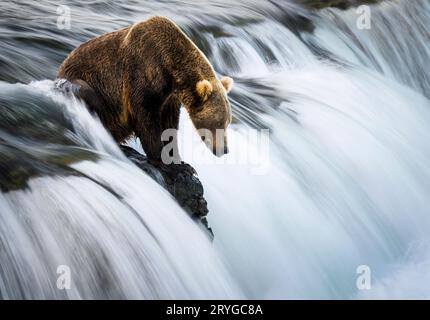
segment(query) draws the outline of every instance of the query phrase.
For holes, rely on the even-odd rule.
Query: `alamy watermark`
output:
[[[69,266],[65,265],[59,265],[57,268],[56,272],[58,275],[56,283],[57,289],[62,290],[70,290],[71,288],[71,271]]]
[[[356,13],[358,17],[356,21],[356,25],[359,30],[370,30],[371,28],[371,10],[370,6],[366,5],[362,5],[356,8]]]
[[[358,275],[356,282],[357,289],[362,290],[370,290],[372,286],[371,280],[371,270],[369,266],[367,265],[359,265],[356,270],[356,272]]]
[[[71,10],[69,6],[63,5],[59,5],[56,10],[57,14],[58,15],[56,24],[58,29],[60,30],[64,30],[65,29],[70,30],[71,26]]]
[[[217,129],[213,131],[205,129],[197,130],[197,136],[195,130],[185,129],[184,130],[168,129],[162,132],[161,139],[164,144],[161,154],[161,161],[167,165],[181,163],[181,155],[186,154],[187,161],[194,162],[198,162],[205,165],[235,165],[248,167],[252,175],[263,175],[269,172],[270,166],[270,138],[268,129],[263,129],[243,128],[227,139],[227,130],[223,129]],[[180,141],[192,141],[181,146]]]

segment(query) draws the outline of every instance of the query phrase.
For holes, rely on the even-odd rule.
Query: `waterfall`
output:
[[[387,1],[371,6],[371,29],[357,29],[357,9],[309,11],[289,1],[278,7],[273,2],[239,1],[233,5],[224,0],[213,0],[197,5],[192,1],[150,2],[144,8],[137,2],[115,2],[103,8],[83,1],[71,6],[75,16],[71,30],[59,32],[31,21],[23,22],[22,33],[35,41],[34,49],[43,52],[34,61],[28,56],[21,57],[22,65],[11,58],[17,49],[5,45],[4,30],[0,43],[6,50],[0,54],[0,67],[6,69],[0,83],[0,179],[0,298],[52,298],[75,299],[118,298],[224,298],[291,299],[429,298],[430,231],[430,146],[430,73],[425,62],[430,61],[430,4],[425,1]],[[232,76],[236,82],[231,97],[235,121],[229,129],[230,153],[216,163],[197,137],[180,140],[182,158],[195,168],[204,186],[209,209],[208,219],[215,235],[212,243],[168,193],[127,159],[98,120],[89,114],[82,102],[55,93],[51,79],[65,54],[85,39],[155,14],[167,15],[176,21],[205,52],[218,74]],[[356,285],[359,265],[371,269],[372,289],[360,291]],[[58,266],[67,266],[71,273],[71,289],[58,290]],[[249,133],[269,128],[269,145],[264,149],[249,138]],[[194,132],[186,112],[181,113],[180,132]],[[47,12],[49,4],[31,4],[35,12]],[[24,177],[19,187],[8,182],[16,175]],[[13,38],[16,47],[32,45]],[[94,28],[88,28],[88,16],[94,17]],[[139,143],[129,142],[138,149]]]
[[[28,157],[35,157],[30,166],[20,165],[17,170],[37,170],[38,166],[45,165],[53,172],[54,176],[41,176],[37,173],[31,176],[25,188],[2,193],[0,200],[0,229],[1,261],[0,292],[2,298],[68,298],[75,299],[106,298],[165,298],[219,298],[240,296],[240,292],[229,277],[220,257],[216,256],[206,235],[188,217],[165,190],[125,158],[100,123],[90,115],[83,104],[78,101],[56,95],[49,87],[54,87],[51,81],[43,81],[30,86],[1,84],[1,89],[10,101],[2,101],[2,107],[7,112],[8,102],[13,101],[13,116],[6,120],[16,119],[16,123],[12,123],[18,130],[13,140],[6,140],[9,133],[2,131],[2,158],[8,156],[18,162],[22,152]],[[55,131],[61,135],[58,119],[64,112],[66,125],[73,127],[76,133],[63,129],[64,137],[56,137],[42,146],[34,149],[32,141],[25,141],[24,130],[18,121],[21,112],[29,112],[41,105],[45,108],[55,108],[58,114],[47,117],[39,111],[37,121],[42,121],[44,126],[58,126]],[[70,268],[72,284],[70,290],[58,290],[57,285],[58,272],[61,265]],[[77,172],[60,172],[54,164],[57,157],[62,164],[70,160],[69,166]],[[55,153],[58,143],[68,135],[71,145],[62,145],[62,154]],[[89,151],[94,157],[79,158],[76,150]],[[11,124],[4,120],[3,129]],[[46,95],[51,99],[44,99],[42,95]]]

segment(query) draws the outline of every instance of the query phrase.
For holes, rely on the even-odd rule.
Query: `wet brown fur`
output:
[[[184,33],[169,19],[162,17],[155,17],[119,30],[91,39],[72,51],[60,67],[58,76],[81,85],[80,95],[87,103],[91,111],[95,112],[117,141],[122,142],[133,134],[139,138],[148,157],[159,160],[163,144],[160,139],[162,131],[168,128],[177,129],[181,102],[186,107],[197,129],[202,126],[213,130],[218,124],[225,128],[226,117],[231,118],[230,108],[223,85],[216,77],[214,70],[204,55]],[[224,91],[212,94],[210,99],[201,97],[196,90],[196,84],[202,80],[207,80],[213,85],[213,91]]]

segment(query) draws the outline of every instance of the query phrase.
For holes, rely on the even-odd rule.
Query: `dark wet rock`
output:
[[[213,235],[212,231],[207,222],[206,215],[208,214],[207,203],[204,197],[204,191],[203,186],[198,178],[194,169],[189,165],[185,163],[168,165],[160,165],[149,162],[145,155],[141,154],[131,147],[121,145],[120,147],[124,154],[135,164],[149,175],[153,179],[167,190],[176,200],[181,207],[195,220],[203,225],[209,232],[212,237]]]
[[[346,10],[352,7],[357,7],[364,4],[368,5],[377,3],[382,0],[297,0],[297,2],[301,4],[307,8],[315,11],[327,8],[335,8],[343,10]],[[308,14],[300,14],[292,15],[291,13],[283,11],[279,11],[284,13],[280,19],[278,16],[278,20],[286,26],[300,38],[302,38],[301,32],[306,32],[311,33],[314,31],[315,27],[313,23]]]
[[[77,144],[72,125],[65,116],[61,108],[50,98],[26,86],[1,83],[0,108],[0,191],[5,192],[27,188],[29,180],[34,177],[64,175],[73,175],[84,176],[71,167],[71,164],[84,160],[97,161],[98,155]]]
[[[0,192],[6,192],[28,188],[28,181],[32,178],[47,176],[68,176],[70,175],[88,178],[83,174],[73,169],[70,165],[77,162],[85,160],[93,161],[97,161],[97,155],[84,149],[76,148],[63,150],[54,146],[49,150],[50,154],[45,157],[43,154],[36,156],[29,152],[19,149],[5,141],[0,136]]]
[[[299,0],[298,2],[308,7],[315,9],[321,9],[329,7],[338,8],[344,10],[345,10],[351,7],[366,4],[374,4],[381,1],[382,0]]]

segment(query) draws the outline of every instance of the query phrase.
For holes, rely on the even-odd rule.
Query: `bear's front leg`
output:
[[[178,173],[185,173],[189,175],[193,175],[197,173],[192,166],[182,161],[179,152],[177,133],[179,124],[181,103],[177,97],[177,96],[172,94],[164,103],[161,109],[161,123],[160,121],[161,128],[164,134],[164,139],[168,138],[168,141],[163,141],[164,147],[162,154],[162,160],[167,159],[169,162],[169,169]]]
[[[140,140],[143,149],[147,157],[149,162],[156,164],[161,162],[161,154],[163,146],[161,139],[161,132],[160,121],[159,116],[151,112],[145,110],[142,108],[136,113],[135,122],[135,128],[134,130],[136,135]]]
[[[196,174],[194,168],[180,160],[177,143],[177,130],[179,119],[179,109],[180,105],[173,101],[167,104],[163,105],[161,113],[155,113],[150,110],[140,109],[136,116],[135,130],[136,136],[140,139],[142,147],[150,163],[155,167],[164,172],[173,179],[181,173],[186,173],[190,175]],[[173,129],[165,135],[174,140],[166,141],[162,141],[162,136],[163,130]]]
[[[179,153],[178,142],[177,137],[177,133],[179,122],[180,111],[181,103],[173,93],[166,99],[161,108],[160,117],[160,126],[162,131],[163,139],[163,143],[164,147],[162,153],[162,160],[167,160],[168,164],[181,164],[182,162]]]

